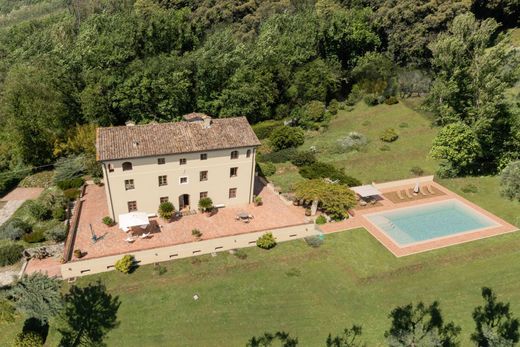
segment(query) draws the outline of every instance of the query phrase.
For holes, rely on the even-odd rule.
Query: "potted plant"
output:
[[[76,258],[78,258],[78,259],[83,257],[83,252],[79,249],[75,249],[73,253]]]
[[[198,240],[200,240],[202,236],[202,232],[198,229],[193,229],[192,232],[192,236],[193,236]]]
[[[172,203],[168,201],[161,203],[158,210],[158,215],[163,219],[167,221],[169,221],[172,217],[175,211],[175,209]]]
[[[113,226],[114,224],[114,222],[112,218],[108,216],[104,216],[102,220],[103,224],[107,225],[108,226]]]
[[[262,197],[260,196],[255,196],[254,198],[254,202],[255,206],[261,206],[263,204]]]
[[[305,216],[311,216],[311,209],[310,208],[306,208],[305,211]]]
[[[202,212],[206,212],[210,213],[211,212],[213,208],[213,204],[212,199],[208,197],[204,197],[199,200],[198,206],[201,211]]]

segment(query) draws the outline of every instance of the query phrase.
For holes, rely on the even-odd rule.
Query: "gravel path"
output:
[[[23,204],[24,200],[10,200],[12,201],[7,201],[7,202],[1,210],[0,208],[0,225],[1,225],[9,219],[19,207]]]

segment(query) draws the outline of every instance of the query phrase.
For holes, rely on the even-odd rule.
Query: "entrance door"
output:
[[[184,194],[179,196],[179,210],[189,209],[190,207],[190,199],[189,194]]]

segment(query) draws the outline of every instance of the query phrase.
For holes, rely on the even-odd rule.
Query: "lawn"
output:
[[[421,167],[426,174],[434,174],[436,167],[436,162],[428,157],[432,142],[437,130],[431,126],[431,120],[425,115],[416,111],[413,106],[418,103],[416,99],[405,103],[401,102],[395,105],[381,105],[370,107],[363,102],[358,103],[352,111],[339,111],[337,116],[331,120],[327,130],[320,132],[308,132],[302,149],[307,149],[314,145],[319,152],[318,156],[319,160],[332,163],[337,166],[345,169],[346,173],[359,179],[365,183],[369,183],[373,181],[386,181],[411,177],[410,169],[415,166]],[[352,131],[359,132],[367,136],[370,142],[361,152],[338,153],[334,149],[338,140]],[[300,178],[297,168],[288,163],[277,164],[277,173],[268,178],[284,191],[290,190],[292,184]],[[380,133],[388,128],[393,128],[399,133],[399,139],[393,143],[387,144],[389,150],[380,150],[386,144],[379,139]]]
[[[446,319],[461,325],[463,346],[469,345],[468,338],[474,327],[471,317],[472,308],[480,304],[480,286],[492,286],[503,300],[511,302],[513,312],[520,316],[520,283],[516,280],[520,267],[520,232],[398,259],[393,256],[363,229],[326,235],[324,246],[316,249],[310,248],[301,240],[281,244],[271,251],[264,251],[256,248],[247,250],[248,258],[243,261],[226,253],[219,253],[217,257],[205,256],[166,263],[167,273],[161,276],[153,275],[153,266],[144,266],[129,276],[114,272],[82,278],[80,284],[99,279],[106,283],[112,293],[119,296],[122,302],[119,312],[120,326],[111,332],[106,342],[111,346],[167,345],[174,346],[244,346],[249,337],[268,331],[284,330],[299,337],[302,346],[321,346],[329,332],[337,333],[354,323],[363,325],[363,339],[371,346],[384,346],[383,332],[389,327],[388,314],[393,307],[411,302],[439,300]],[[57,342],[58,335],[53,331],[50,336],[51,346]],[[191,298],[197,292],[201,299],[196,302]]]

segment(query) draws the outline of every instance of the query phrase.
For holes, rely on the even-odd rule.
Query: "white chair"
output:
[[[151,234],[149,231],[148,233],[144,233],[138,237],[141,239],[144,239],[149,237]]]
[[[127,237],[124,241],[129,242],[127,243],[132,243],[136,240],[135,239],[131,237]]]
[[[129,231],[131,229],[127,227],[122,227],[122,229],[121,227],[122,231],[126,232],[125,233]]]

